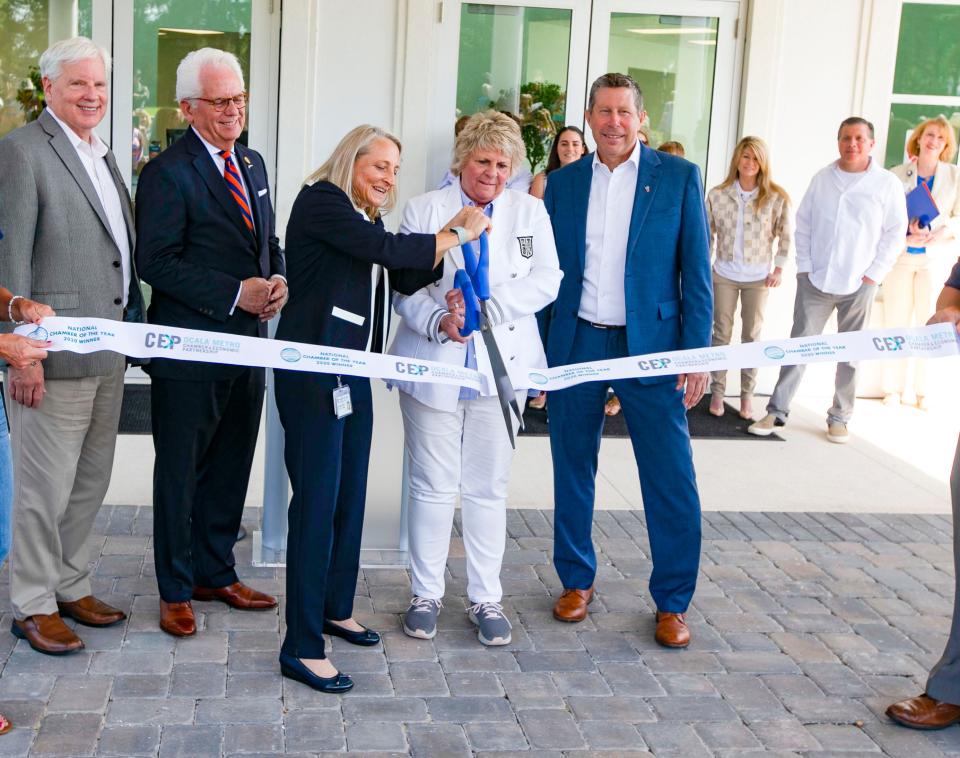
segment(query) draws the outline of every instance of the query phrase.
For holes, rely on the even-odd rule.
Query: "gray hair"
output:
[[[60,77],[63,65],[98,58],[102,61],[105,73],[109,74],[111,67],[111,58],[109,52],[86,37],[77,36],[69,39],[59,41],[50,46],[41,56],[39,62],[41,76],[53,81]]]
[[[475,150],[493,150],[501,153],[511,160],[511,177],[520,168],[526,155],[520,128],[515,120],[508,115],[491,110],[475,114],[468,120],[455,141],[451,170],[453,174],[459,176],[463,166]]]
[[[203,92],[200,80],[201,71],[207,67],[227,67],[239,78],[241,89],[245,89],[243,72],[238,59],[233,53],[213,48],[206,47],[193,51],[184,57],[177,68],[176,89],[176,100],[179,101],[202,97]]]
[[[637,111],[640,114],[643,110],[643,98],[641,89],[635,80],[630,76],[618,73],[607,73],[597,78],[592,84],[589,93],[587,110],[591,111],[595,102],[597,92],[603,88],[627,88],[632,90]]]

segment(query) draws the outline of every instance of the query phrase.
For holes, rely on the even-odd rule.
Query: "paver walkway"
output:
[[[384,633],[384,644],[362,650],[335,639],[330,657],[357,681],[354,691],[342,697],[322,695],[278,675],[281,615],[232,611],[217,603],[195,603],[202,629],[196,638],[179,641],[160,632],[150,539],[151,509],[105,506],[96,523],[95,592],[132,613],[125,625],[103,630],[81,629],[87,650],[64,658],[41,656],[6,633],[0,633],[0,708],[18,727],[0,740],[0,755],[213,756],[256,753],[306,755],[336,751],[427,755],[577,755],[736,756],[756,754],[933,756],[960,753],[960,726],[928,734],[893,727],[882,712],[890,701],[919,692],[947,637],[953,592],[950,521],[947,517],[755,513],[706,513],[701,581],[688,618],[695,640],[688,651],[666,651],[652,642],[653,619],[645,584],[650,566],[642,512],[598,511],[594,528],[601,566],[597,595],[587,622],[562,625],[549,614],[558,583],[550,561],[551,513],[537,510],[510,511],[508,548],[503,573],[506,611],[514,622],[514,642],[505,648],[483,649],[463,611],[465,581],[461,542],[455,539],[449,563],[448,592],[435,641],[411,640],[401,632],[398,615],[410,597],[406,571],[366,570],[358,586],[357,619]],[[251,567],[249,539],[237,549],[242,576],[260,589],[283,593],[283,570]],[[1,588],[5,628],[10,622],[4,571]],[[251,527],[259,514],[248,510],[244,521]]]

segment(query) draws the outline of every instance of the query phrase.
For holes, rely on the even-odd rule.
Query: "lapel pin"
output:
[[[650,191],[650,187],[649,185],[645,185],[644,188],[645,192],[649,193]]]
[[[252,164],[248,156],[243,156],[243,160],[246,164],[248,166],[252,167]]]

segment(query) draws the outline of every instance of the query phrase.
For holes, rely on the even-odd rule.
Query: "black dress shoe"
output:
[[[299,659],[281,652],[279,656],[281,671],[283,676],[300,682],[318,691],[333,694],[338,694],[346,692],[353,688],[354,684],[353,680],[347,675],[339,673],[331,677],[320,677],[314,673]]]
[[[323,629],[323,633],[341,638],[354,645],[367,646],[375,645],[381,641],[380,635],[375,631],[365,628],[360,632],[349,630],[330,621],[324,620]]]

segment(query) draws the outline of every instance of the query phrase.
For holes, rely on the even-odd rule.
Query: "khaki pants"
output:
[[[741,304],[741,318],[742,324],[741,343],[755,342],[759,337],[763,321],[763,313],[769,292],[764,280],[752,282],[738,282],[721,276],[713,271],[714,303],[714,316],[712,346],[728,345],[731,339],[738,299]],[[742,368],[741,373],[741,397],[751,397],[756,384],[757,368]],[[726,370],[712,372],[711,394],[725,395]]]
[[[927,254],[911,254],[904,252],[882,283],[884,310],[884,326],[888,328],[914,327],[924,324],[934,310],[934,298],[933,275]],[[886,394],[906,392],[909,366],[913,363],[913,388],[916,396],[926,395],[926,361],[922,359],[883,361],[883,389]]]
[[[27,408],[10,398],[9,381],[5,382],[14,463],[13,542],[10,554],[10,593],[13,612],[17,619],[57,612],[56,600],[73,601],[90,594],[88,537],[109,485],[123,392],[123,364],[111,376],[47,380],[45,397],[39,409]]]

